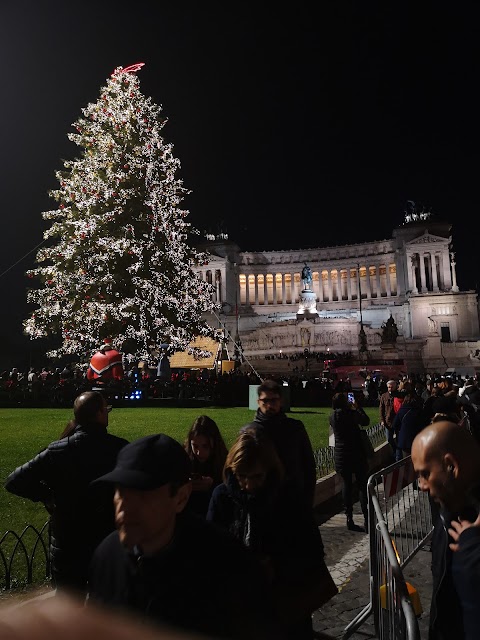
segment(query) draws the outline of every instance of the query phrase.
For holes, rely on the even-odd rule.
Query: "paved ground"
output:
[[[326,561],[330,571],[339,589],[339,594],[314,614],[313,618],[315,631],[324,633],[336,638],[342,638],[346,627],[369,602],[369,543],[367,534],[348,531],[346,527],[346,516],[342,513],[324,514],[325,521],[321,523],[320,529],[326,552]],[[417,589],[424,613],[418,618],[422,640],[427,640],[432,581],[430,568],[431,556],[430,549],[426,547],[418,552],[405,568],[404,575],[407,581]],[[365,640],[371,638],[376,638],[372,615],[350,637],[354,640]],[[359,524],[364,523],[358,501],[354,508],[354,520]]]

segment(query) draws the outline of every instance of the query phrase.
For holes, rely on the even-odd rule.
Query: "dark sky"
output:
[[[4,353],[33,346],[22,337],[21,321],[27,316],[25,272],[31,265],[45,225],[40,212],[56,207],[47,191],[58,186],[54,174],[78,150],[66,137],[84,106],[95,101],[113,68],[141,61],[146,65],[139,73],[142,92],[162,106],[169,120],[162,132],[182,164],[179,176],[192,193],[185,201],[193,225],[201,229],[224,230],[245,250],[292,249],[344,244],[391,237],[392,228],[402,222],[407,199],[431,209],[437,217],[452,222],[460,289],[478,287],[478,240],[479,66],[477,25],[473,3],[347,3],[335,0],[318,3],[288,3],[285,8],[258,9],[258,3],[133,2],[123,9],[119,3],[3,0],[0,6],[1,95],[0,108],[2,234],[0,240],[1,349]]]

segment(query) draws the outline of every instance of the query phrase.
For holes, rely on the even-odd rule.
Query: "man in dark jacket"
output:
[[[284,637],[274,621],[272,595],[261,566],[250,552],[232,536],[195,515],[184,510],[191,492],[191,462],[181,444],[164,434],[155,434],[138,439],[128,445],[120,452],[115,469],[94,483],[107,483],[115,486],[114,500],[117,530],[108,536],[97,548],[91,565],[90,588],[87,604],[94,603],[134,614],[138,619],[211,638],[271,640]]]
[[[397,392],[398,384],[396,380],[388,380],[387,385],[387,391],[380,396],[379,409],[380,424],[385,428],[386,441],[390,444],[394,458],[396,457],[396,448],[395,433],[393,429],[393,421],[395,416],[394,403],[394,399]]]
[[[314,496],[316,484],[316,465],[310,439],[304,425],[301,421],[286,416],[282,406],[282,389],[276,381],[267,379],[257,388],[258,402],[258,408],[253,422],[242,427],[241,431],[252,429],[262,433],[271,439],[284,466],[286,475],[286,482],[304,499],[306,504],[313,508]]]
[[[416,437],[412,446],[412,461],[419,476],[418,485],[421,490],[428,491],[432,500],[439,505],[438,516],[435,522],[432,544],[432,562],[433,588],[430,618],[429,640],[473,640],[479,638],[480,566],[480,520],[479,515],[480,493],[480,447],[468,430],[454,422],[442,421],[427,426]]]
[[[109,408],[102,394],[96,391],[89,391],[81,394],[74,401],[74,418],[68,429],[69,435],[51,443],[35,457],[12,472],[6,480],[5,488],[12,493],[35,502],[43,502],[51,516],[51,538],[50,542],[52,582],[54,588],[72,590],[85,595],[89,562],[94,550],[101,540],[115,528],[112,501],[112,491],[105,487],[92,488],[89,482],[114,468],[119,451],[129,442],[107,432]]]

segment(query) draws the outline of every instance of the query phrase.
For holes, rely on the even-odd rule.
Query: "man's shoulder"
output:
[[[120,542],[118,531],[116,529],[110,533],[101,541],[97,547],[95,552],[95,556],[102,556],[120,554],[123,556],[127,553],[125,549]]]
[[[128,444],[130,444],[128,440],[122,437],[109,433],[107,433],[107,440],[111,443],[116,445],[120,448],[122,448]]]

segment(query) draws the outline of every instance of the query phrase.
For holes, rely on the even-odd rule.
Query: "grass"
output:
[[[0,538],[3,531],[12,530],[20,534],[29,523],[40,529],[47,520],[47,514],[42,504],[32,502],[9,493],[3,487],[7,476],[18,466],[28,461],[51,442],[57,438],[72,415],[71,409],[46,409],[2,408],[0,412]],[[251,421],[254,415],[253,411],[245,407],[209,407],[197,408],[155,407],[142,407],[114,408],[109,418],[109,432],[123,437],[130,441],[152,433],[164,432],[182,443],[191,424],[198,415],[205,414],[216,420],[228,448],[233,443],[241,426]],[[314,449],[328,446],[328,418],[332,409],[326,407],[293,408],[288,412],[289,416],[301,420],[305,425]],[[378,408],[365,408],[373,425],[378,419]]]

